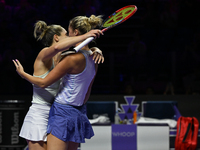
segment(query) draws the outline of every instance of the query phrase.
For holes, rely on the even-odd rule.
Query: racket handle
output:
[[[80,44],[74,48],[76,51],[77,52],[83,47],[93,40],[94,38],[95,37],[90,37],[85,40]]]

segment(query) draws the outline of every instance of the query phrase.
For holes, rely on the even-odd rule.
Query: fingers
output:
[[[15,61],[13,60],[12,60],[15,66],[17,67],[17,65]]]
[[[102,56],[101,64],[102,63],[104,63],[104,57]]]
[[[22,68],[23,69],[22,65],[20,63],[17,59],[13,60],[12,60],[17,70],[18,70]]]
[[[100,30],[98,30],[98,37],[99,39],[100,35],[103,35],[103,32]]]
[[[16,59],[15,60],[19,66],[20,65],[21,65],[19,61]]]
[[[104,35],[102,31],[100,30],[98,30],[99,36],[102,35]]]
[[[97,63],[99,57],[98,57],[97,53],[94,53],[93,58],[94,62]]]
[[[15,61],[17,60],[12,60],[14,64],[16,67],[17,68],[19,66],[17,62]]]
[[[97,36],[99,39],[100,35],[103,35],[103,32],[101,30],[95,29],[97,30],[92,30],[93,34],[93,36],[96,40]]]
[[[104,61],[104,57],[98,53],[94,53],[93,58],[93,59],[95,62],[96,63],[100,64],[100,62],[103,63]]]

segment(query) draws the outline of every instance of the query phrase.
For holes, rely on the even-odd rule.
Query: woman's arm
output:
[[[35,77],[25,72],[24,71],[23,67],[18,60],[13,60],[14,63],[16,67],[16,70],[21,77],[25,79],[31,83],[36,85],[42,88],[44,88],[52,84],[57,81],[61,78],[67,73],[71,73],[69,72],[73,71],[73,68],[76,68],[77,62],[78,62],[82,59],[81,58],[80,54],[74,54],[67,57],[63,58],[63,60],[51,71],[50,72],[43,80],[43,78]],[[83,56],[82,56],[83,58],[85,57]]]
[[[88,37],[92,37],[96,38],[101,36],[99,35],[103,35],[102,31],[97,29],[93,30],[92,30],[83,35],[71,37],[67,37],[64,39],[63,39],[55,44],[47,48],[45,48],[40,52],[39,56],[43,61],[47,59],[51,58],[57,54],[57,53],[68,49],[78,43],[88,38]]]
[[[101,50],[100,49],[96,47],[93,47],[89,49],[92,51],[92,54],[91,54],[93,57],[94,62],[99,64],[100,62],[103,63],[104,61],[104,57]],[[61,56],[70,55],[68,54],[76,53],[76,51],[74,50],[70,50],[68,51],[67,51],[61,54]]]

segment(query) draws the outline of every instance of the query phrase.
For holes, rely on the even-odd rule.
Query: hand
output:
[[[89,36],[86,38],[90,37],[94,37],[96,40],[97,36],[99,39],[100,35],[103,35],[103,32],[101,30],[97,29],[92,29],[94,30],[91,30],[84,35]]]
[[[93,53],[90,55],[93,55],[93,59],[95,62],[96,64],[98,61],[98,65],[101,61],[102,64],[104,61],[104,57],[101,50],[100,49],[96,47],[92,47],[91,49]]]
[[[12,60],[16,68],[17,73],[23,78],[22,73],[23,75],[24,70],[23,67],[20,62],[16,59],[14,60]]]

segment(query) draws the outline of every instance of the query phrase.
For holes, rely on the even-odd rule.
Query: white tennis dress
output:
[[[56,82],[44,89],[39,87],[35,85],[33,85],[33,89],[32,104],[29,109],[29,110],[26,115],[20,132],[19,136],[26,139],[26,140],[35,141],[47,141],[47,134],[46,134],[50,108],[58,91],[60,83],[60,80]],[[54,67],[54,62],[49,71],[48,71],[44,74],[40,76],[36,76],[36,77],[45,78]]]

